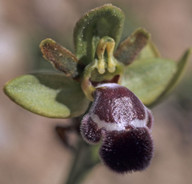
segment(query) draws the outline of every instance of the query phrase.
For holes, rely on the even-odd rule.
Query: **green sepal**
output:
[[[138,55],[142,49],[146,46],[150,38],[150,34],[145,30],[141,28],[138,28],[135,32],[120,44],[115,53],[115,56],[118,60],[119,61],[126,65],[128,65],[132,63]]]
[[[76,55],[78,59],[79,59],[81,64],[86,65],[92,62],[94,58],[97,46],[98,43],[101,38],[105,36],[108,36],[114,39],[117,47],[121,36],[124,20],[124,13],[118,8],[110,4],[106,4],[106,5],[94,9],[90,11],[81,18],[77,23],[74,30],[74,40]]]
[[[68,50],[57,43],[53,40],[49,38],[47,38],[40,43],[40,48],[43,54],[43,57],[48,61],[58,70],[64,73],[66,76],[74,78],[75,77],[78,75],[77,66],[78,61],[75,55],[73,54]]]
[[[187,63],[189,60],[189,56],[190,56],[192,52],[192,48],[189,49],[185,51],[185,52],[176,64],[176,72],[172,78],[172,79],[169,83],[167,87],[162,93],[151,105],[152,106],[153,106],[163,99],[166,96],[175,88],[181,79],[184,73],[185,69],[187,65]]]
[[[177,71],[177,65],[175,61],[165,59],[157,58],[145,58],[147,59],[137,60],[130,65],[125,69],[124,79],[123,80],[122,85],[125,86],[133,92],[145,105],[149,106],[153,104],[162,94],[165,90],[169,86]]]
[[[174,77],[169,86],[169,88],[167,88],[166,93],[169,93],[172,89],[176,88],[175,87],[178,83],[182,77],[186,68],[187,64],[187,63],[189,60],[189,58],[192,52],[192,48],[189,49],[185,51],[185,52],[179,60],[177,64],[177,71]]]
[[[88,107],[89,102],[84,95],[81,89],[80,83],[77,82],[71,79],[66,77],[62,74],[56,73],[50,73],[46,72],[44,73],[35,73],[27,75],[24,75],[14,79],[6,84],[4,88],[5,93],[16,103],[26,109],[34,113],[44,116],[52,118],[66,118],[75,117],[84,114]]]

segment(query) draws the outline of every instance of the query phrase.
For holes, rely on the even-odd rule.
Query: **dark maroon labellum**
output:
[[[126,172],[142,170],[148,166],[152,157],[153,153],[153,142],[150,134],[153,121],[153,117],[150,110],[146,108],[143,104],[131,91],[124,87],[114,83],[108,83],[106,84],[102,84],[96,87],[96,90],[94,96],[94,101],[89,111],[89,113],[84,116],[81,123],[81,133],[85,140],[90,143],[96,143],[102,140],[102,144],[100,150],[100,156],[103,161],[108,167],[117,172],[123,173]]]

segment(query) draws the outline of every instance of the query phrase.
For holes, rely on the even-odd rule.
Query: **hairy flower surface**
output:
[[[177,62],[169,59],[162,58],[158,50],[152,40],[150,35],[145,29],[141,28],[137,29],[123,41],[120,43],[124,22],[125,16],[121,9],[111,4],[106,4],[88,12],[78,20],[73,31],[74,45],[74,53],[69,50],[50,38],[43,40],[40,44],[40,48],[45,59],[51,63],[56,70],[41,70],[25,75],[20,76],[8,82],[4,87],[4,91],[7,96],[16,103],[26,109],[39,115],[51,118],[74,118],[68,130],[77,130],[80,125],[82,135],[86,142],[93,144],[101,143],[100,150],[100,157],[106,165],[114,171],[121,173],[142,170],[148,166],[153,154],[153,142],[151,136],[151,130],[153,122],[153,117],[150,110],[146,107],[151,107],[158,103],[171,92],[182,76],[192,49],[188,49]],[[90,165],[95,165],[99,159],[96,155],[97,146],[90,146],[84,143],[85,151],[80,145],[75,153],[84,155],[84,159],[81,163],[87,170]],[[60,131],[60,129],[56,129],[62,139],[66,138],[65,131]],[[90,155],[88,160],[86,155]]]
[[[108,83],[106,84],[102,84],[97,86],[94,96],[94,101],[89,111],[83,118],[81,124],[81,133],[85,140],[90,143],[96,143],[102,140],[102,144],[100,150],[100,156],[104,163],[113,170],[117,172],[124,172],[141,170],[147,167],[149,164],[153,154],[153,143],[150,135],[153,118],[150,110],[146,107],[143,104],[131,91],[124,87],[114,83]]]

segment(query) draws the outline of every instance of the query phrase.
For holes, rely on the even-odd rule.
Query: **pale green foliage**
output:
[[[5,93],[14,101],[18,104],[30,111],[47,117],[56,118],[68,118],[73,116],[78,116],[85,112],[88,106],[89,102],[85,97],[82,91],[79,83],[60,74],[52,73],[36,73],[34,74],[21,76],[7,83],[5,87]]]
[[[144,104],[148,106],[152,104],[162,93],[169,84],[171,80],[175,74],[177,69],[177,65],[174,61],[158,58],[149,58],[147,59],[141,59],[136,61],[127,68],[124,76],[123,85],[130,89],[131,91],[135,93],[136,96],[140,98],[140,99]]]
[[[76,53],[77,58],[84,64],[86,65],[93,61],[94,58],[97,45],[100,39],[105,36],[108,36],[114,39],[117,47],[121,36],[124,22],[124,14],[121,9],[118,8],[110,4],[107,4],[101,7],[97,8],[96,8],[85,14],[77,23],[74,30],[74,41]]]
[[[9,82],[5,86],[4,91],[13,101],[30,111],[47,117],[60,118],[66,118],[79,116],[85,113],[91,100],[93,100],[93,94],[95,89],[94,82],[99,83],[112,81],[124,85],[136,94],[146,106],[150,106],[155,104],[165,96],[175,87],[183,72],[189,57],[191,50],[188,50],[179,61],[178,63],[168,59],[161,58],[159,52],[150,39],[150,35],[146,30],[139,28],[129,37],[118,46],[123,27],[124,19],[124,14],[120,9],[110,4],[105,5],[92,10],[83,16],[77,23],[74,30],[75,55],[51,39],[46,39],[40,43],[40,47],[44,57],[53,64],[55,68],[63,73],[59,74],[41,73],[41,72],[34,74],[21,76]]]

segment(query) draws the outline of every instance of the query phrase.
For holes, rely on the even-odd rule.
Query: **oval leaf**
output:
[[[57,43],[53,40],[49,38],[47,38],[40,43],[40,47],[43,54],[43,57],[48,61],[58,70],[62,72],[64,72],[65,75],[69,77],[76,77],[78,74],[77,69],[77,65],[78,61],[76,57],[68,50]]]
[[[118,8],[110,4],[107,4],[103,6],[92,10],[83,16],[77,23],[74,30],[74,39],[76,54],[77,57],[83,65],[86,65],[93,61],[95,54],[96,47],[101,37],[108,36],[115,40],[117,46],[118,42],[119,42],[123,27],[124,19],[124,15],[122,11]]]
[[[149,106],[157,100],[169,85],[171,80],[172,80],[177,70],[177,66],[176,62],[170,60],[158,58],[147,58],[149,59],[138,60],[133,63],[126,68],[124,79],[122,83],[125,86],[133,92],[145,105]]]
[[[15,102],[26,109],[34,113],[44,116],[54,118],[66,118],[78,116],[83,114],[88,108],[89,102],[85,97],[82,91],[79,83],[73,80],[68,78],[61,74],[51,73],[33,73],[35,74],[25,75],[17,78],[7,83],[4,89],[5,93]]]

